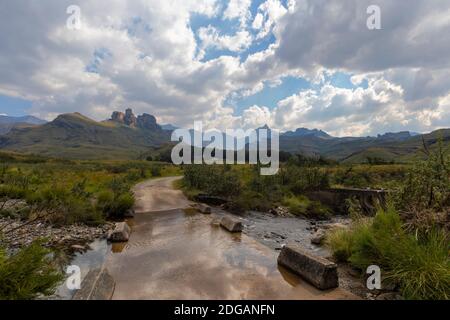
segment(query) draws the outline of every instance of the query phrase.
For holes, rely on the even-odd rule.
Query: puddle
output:
[[[309,245],[308,221],[296,218],[280,218],[253,212],[241,218],[245,226],[244,234],[232,234],[219,227],[213,227],[212,222],[226,213],[215,208],[212,215],[205,215],[190,209],[177,209],[168,211],[149,213],[141,213],[128,222],[132,227],[132,232],[128,243],[109,244],[104,240],[95,241],[91,246],[92,250],[76,255],[71,264],[80,265],[83,278],[90,269],[105,265],[117,283],[113,299],[310,299],[335,299],[354,298],[351,294],[339,289],[325,292],[316,289],[288,270],[276,264],[279,251],[274,250],[281,243],[293,239]],[[70,299],[74,293],[62,285],[58,290],[58,298]]]
[[[80,267],[81,273],[81,279],[83,279],[91,269],[100,268],[103,264],[108,254],[111,250],[111,245],[104,239],[101,240],[96,240],[89,245],[90,249],[88,251],[81,253],[76,253],[73,259],[71,260],[70,265],[75,265]],[[75,290],[69,290],[65,282],[64,281],[57,289],[55,296],[51,298],[66,300],[71,299],[75,292]]]

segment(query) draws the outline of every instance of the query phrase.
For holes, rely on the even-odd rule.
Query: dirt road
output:
[[[116,288],[113,299],[349,299],[356,298],[351,294],[340,289],[325,291],[317,290],[292,273],[277,265],[278,252],[265,246],[243,234],[234,235],[210,223],[214,217],[201,214],[188,209],[190,203],[180,191],[173,189],[172,185],[176,178],[163,178],[144,182],[135,187],[137,217],[129,221],[132,226],[132,234],[128,243],[114,246],[113,253],[108,257],[106,265],[116,281]]]

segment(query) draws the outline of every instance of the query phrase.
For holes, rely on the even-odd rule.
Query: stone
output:
[[[72,249],[75,251],[84,251],[86,248],[84,246],[80,245],[72,245],[71,248]]]
[[[300,246],[295,244],[289,244],[284,246],[278,257],[278,263],[294,272],[302,277],[317,288],[321,290],[325,290],[338,287],[338,278],[337,265],[330,261],[321,257],[315,256],[305,250]]]
[[[389,292],[387,293],[382,293],[378,295],[375,299],[376,300],[403,300],[404,298],[399,294],[395,292]]]
[[[229,216],[226,216],[221,219],[220,225],[228,231],[233,233],[242,232],[243,228],[242,222],[234,218]]]
[[[199,203],[198,203],[194,205],[194,208],[200,212],[204,214],[211,214],[211,207],[205,204]]]
[[[119,222],[121,223],[117,223],[113,231],[110,232],[108,236],[108,240],[112,242],[123,242],[128,241],[131,232],[130,228],[126,222]]]
[[[317,245],[321,245],[325,239],[325,232],[322,230],[317,230],[313,235],[311,239],[311,243]]]
[[[78,289],[71,300],[110,300],[113,295],[115,287],[115,281],[106,268],[100,269],[92,269],[86,276],[82,282],[79,291]]]

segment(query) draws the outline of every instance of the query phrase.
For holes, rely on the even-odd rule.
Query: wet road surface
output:
[[[212,225],[213,216],[203,215],[188,208],[190,203],[181,192],[171,187],[176,178],[162,178],[144,182],[135,188],[137,214],[135,218],[129,221],[132,226],[132,232],[129,242],[125,244],[113,245],[113,249],[106,259],[106,266],[116,281],[116,287],[113,299],[351,299],[356,298],[352,294],[340,289],[328,291],[320,291],[314,288],[292,273],[277,265],[277,252],[244,234],[231,234],[219,227]]]

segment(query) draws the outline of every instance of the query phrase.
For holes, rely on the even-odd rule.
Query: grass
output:
[[[349,230],[333,230],[327,237],[326,243],[332,251],[335,258],[340,261],[345,261],[357,268],[364,270],[370,265],[374,264],[380,266],[384,282],[397,284],[406,299],[450,299],[450,264],[449,253],[450,245],[448,236],[444,230],[436,229],[429,233],[418,237],[407,233],[404,229],[399,215],[392,207],[386,211],[380,210],[373,219],[365,219],[356,221]]]
[[[143,180],[158,177],[170,176],[180,174],[180,168],[159,162],[139,161],[84,161],[37,158],[11,154],[7,161],[0,164],[0,204],[7,199],[25,199],[32,208],[53,213],[48,217],[53,223],[62,224],[80,223],[91,224],[98,224],[109,218],[118,218],[134,205],[134,199],[130,189],[133,185]]]
[[[295,196],[291,195],[283,199],[282,204],[288,208],[290,213],[295,214],[293,215],[301,216],[313,219],[328,219],[331,215],[331,210],[319,202],[309,200],[306,196],[301,195],[299,196]]]

